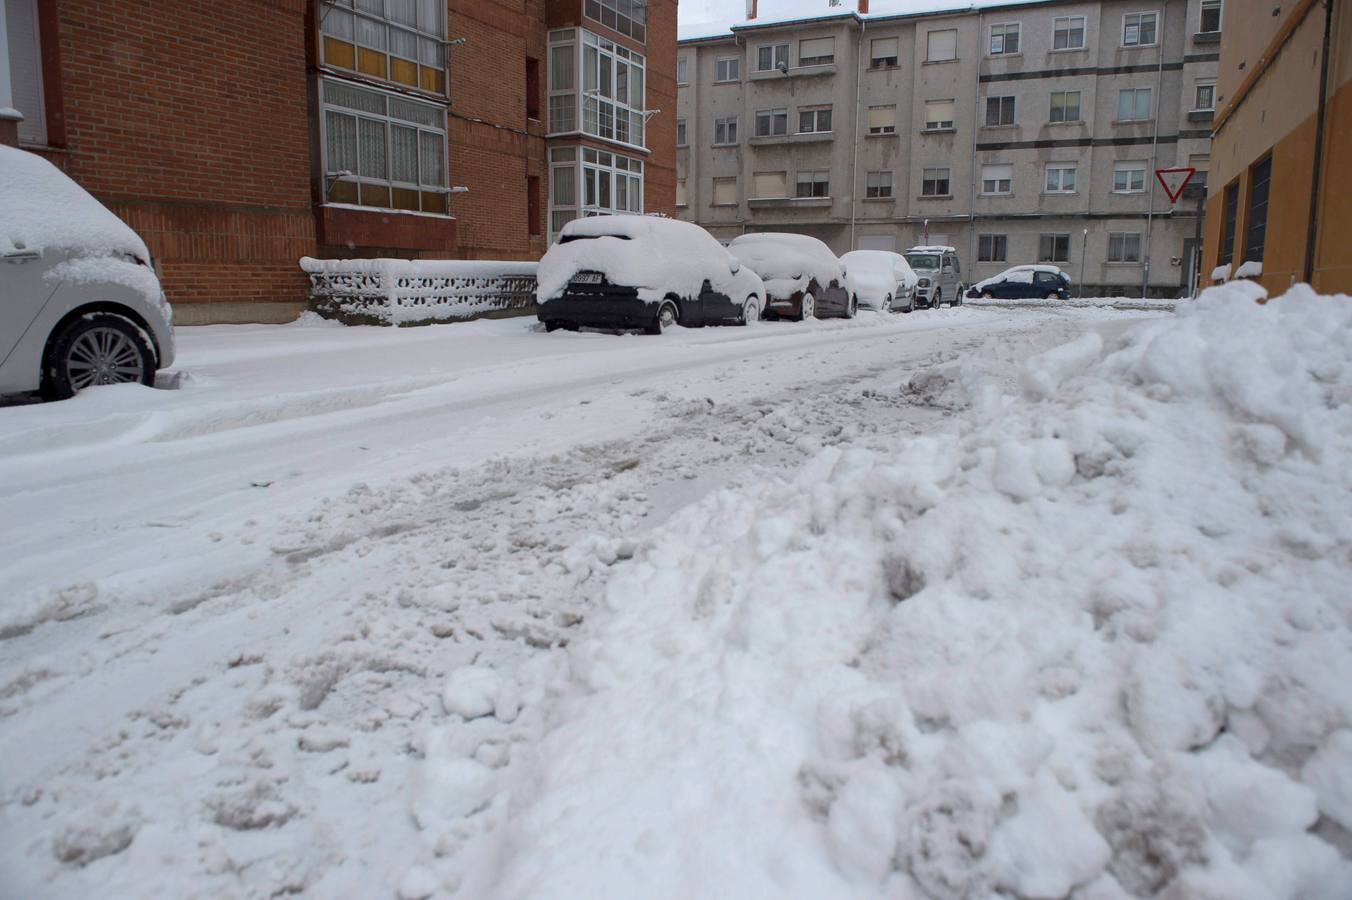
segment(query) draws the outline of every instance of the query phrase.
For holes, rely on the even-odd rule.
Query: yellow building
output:
[[[1261,264],[1260,282],[1275,295],[1296,282],[1309,282],[1321,293],[1352,293],[1352,11],[1347,0],[1300,0],[1290,7],[1273,0],[1225,0],[1218,84],[1218,113],[1215,120],[1208,181],[1203,276],[1226,264],[1233,278],[1244,262]]]

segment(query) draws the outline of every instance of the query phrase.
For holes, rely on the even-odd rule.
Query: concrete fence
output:
[[[368,259],[321,260],[304,256],[299,263],[310,279],[310,306],[321,315],[348,323],[406,326],[533,313],[535,308],[536,262],[495,261]]]

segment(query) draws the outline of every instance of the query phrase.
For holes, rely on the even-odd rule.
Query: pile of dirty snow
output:
[[[824,449],[793,481],[757,483],[711,496],[655,533],[608,585],[607,608],[570,647],[572,682],[561,686],[552,724],[503,811],[495,845],[462,864],[464,891],[508,897],[987,897],[1346,898],[1352,868],[1352,308],[1347,298],[1320,298],[1302,287],[1267,305],[1255,304],[1252,284],[1215,288],[1171,318],[1147,321],[1107,345],[1097,332],[1031,360],[1014,392],[983,375],[979,361],[941,375],[970,408],[955,432],[899,440],[893,453]]]

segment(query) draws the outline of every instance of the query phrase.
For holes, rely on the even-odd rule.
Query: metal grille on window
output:
[[[1271,170],[1271,156],[1252,168],[1250,178],[1249,207],[1247,233],[1245,244],[1244,261],[1261,262],[1264,258],[1264,253]]]

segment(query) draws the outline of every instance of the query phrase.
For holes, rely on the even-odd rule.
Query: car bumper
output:
[[[636,289],[601,284],[593,291],[576,291],[571,288],[559,297],[539,303],[537,310],[537,319],[542,322],[555,322],[580,326],[604,328],[643,328],[653,323],[657,312],[656,305],[639,299]]]

